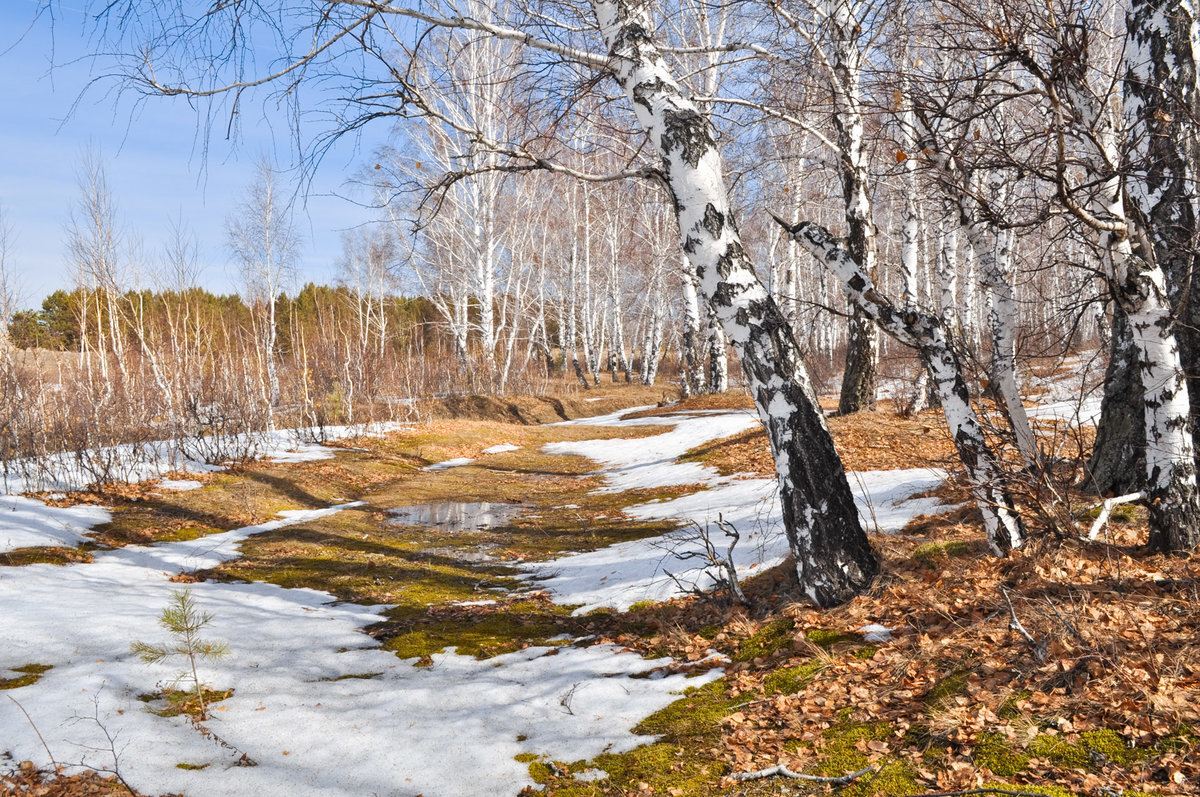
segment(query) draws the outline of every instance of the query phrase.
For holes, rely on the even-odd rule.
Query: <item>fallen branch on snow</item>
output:
[[[753,772],[735,773],[731,775],[732,779],[739,781],[748,781],[778,776],[839,786],[846,785],[866,774],[876,771],[873,766],[869,766],[855,772],[836,777],[809,775],[792,771],[783,764],[779,764],[775,766]]]

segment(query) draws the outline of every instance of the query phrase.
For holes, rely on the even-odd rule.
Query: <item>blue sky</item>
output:
[[[0,203],[14,235],[8,261],[15,266],[25,306],[37,306],[52,289],[70,286],[64,230],[79,194],[76,182],[79,165],[89,146],[101,154],[124,234],[141,238],[148,253],[158,253],[166,241],[173,220],[181,217],[198,239],[202,284],[220,293],[236,290],[236,274],[225,245],[225,220],[253,178],[257,162],[265,154],[284,166],[293,162],[295,147],[284,119],[266,117],[259,105],[244,104],[242,129],[236,144],[224,140],[224,129],[213,130],[206,155],[195,112],[184,101],[154,97],[137,107],[116,97],[113,84],[102,84],[79,96],[100,66],[91,61],[83,17],[70,0],[58,7],[53,31],[45,18],[22,37],[38,6],[38,0],[5,0],[0,6]],[[388,132],[381,127],[367,132],[372,139],[340,141],[323,159],[297,209],[296,222],[304,242],[298,280],[333,282],[341,230],[369,221],[370,212],[336,195],[350,193],[345,179],[359,168]]]

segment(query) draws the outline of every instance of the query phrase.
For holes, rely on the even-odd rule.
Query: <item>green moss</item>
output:
[[[530,763],[539,760],[539,756],[532,753],[522,753],[515,755],[513,759],[521,763]]]
[[[1090,761],[1088,753],[1082,746],[1070,743],[1059,736],[1039,735],[1032,740],[1026,749],[1029,755],[1050,760],[1055,766],[1065,769],[1089,769]]]
[[[854,651],[853,655],[856,659],[865,660],[869,660],[873,658],[878,651],[878,647],[871,645],[865,645]]]
[[[657,604],[653,601],[649,600],[641,600],[643,601],[638,601],[630,605],[628,611],[635,612],[653,608]]]
[[[1033,693],[1028,690],[1020,690],[1005,699],[997,709],[996,713],[998,717],[1005,719],[1015,719],[1022,716],[1018,703],[1029,698]]]
[[[952,541],[944,543],[932,542],[921,544],[913,551],[912,558],[928,564],[942,559],[965,556],[969,554],[969,549],[967,543],[962,541]]]
[[[794,694],[798,692],[814,679],[817,674],[824,668],[825,664],[816,659],[812,659],[798,666],[777,669],[765,677],[763,684],[764,691],[768,694],[778,693],[787,694]]]
[[[975,747],[973,759],[976,766],[987,769],[1000,777],[1008,777],[1025,770],[1028,765],[1029,756],[1023,752],[1014,749],[1007,738],[1000,733],[989,732],[980,734]]]
[[[1108,517],[1109,522],[1114,522],[1119,524],[1134,523],[1138,518],[1138,505],[1130,503],[1114,505],[1110,510]],[[1096,520],[1102,510],[1102,506],[1098,505],[1075,514],[1078,520]]]
[[[512,652],[533,644],[547,644],[547,640],[560,634],[559,627],[551,617],[496,612],[485,616],[482,620],[444,621],[421,624],[386,640],[383,646],[401,658],[419,658],[455,648],[460,655],[472,655],[481,659]]]
[[[91,562],[93,558],[90,552],[99,546],[85,544],[78,548],[51,546],[41,546],[27,547],[0,553],[0,566],[11,566],[15,567],[36,564],[43,564],[62,565]]]
[[[746,696],[730,697],[724,681],[716,681],[699,687],[687,688],[680,699],[646,719],[635,728],[635,733],[660,737],[652,743],[622,754],[603,754],[592,760],[572,763],[569,768],[575,772],[600,768],[608,777],[593,783],[555,777],[547,786],[547,792],[557,795],[578,796],[638,792],[642,782],[659,794],[704,795],[720,793],[719,780],[730,771],[728,765],[714,760],[709,750],[719,744],[723,729],[722,721]]]
[[[536,783],[541,784],[547,783],[553,775],[553,773],[549,765],[542,761],[538,760],[534,760],[528,764],[528,768],[531,779]]]
[[[10,672],[21,673],[17,677],[9,678],[0,678],[0,690],[15,689],[31,685],[37,682],[45,672],[54,669],[52,665],[30,663],[17,667],[10,668]]]
[[[858,748],[864,742],[890,740],[893,735],[891,726],[883,722],[865,723],[842,721],[824,732],[826,743],[819,751],[821,758],[811,773],[828,777],[836,777],[860,770],[869,764],[868,755]],[[839,794],[848,797],[865,797],[880,794],[896,797],[919,794],[925,790],[917,782],[917,773],[905,762],[897,760],[885,760],[877,771],[868,778],[860,779],[839,790]]]
[[[1100,729],[1081,733],[1079,743],[1071,743],[1059,736],[1040,735],[1032,740],[1027,749],[1030,755],[1046,759],[1062,769],[1094,769],[1105,761],[1119,767],[1126,768],[1151,755],[1149,750],[1130,747],[1121,735],[1111,729]]]
[[[1076,793],[1059,786],[1047,785],[1016,784],[1001,782],[989,782],[980,788],[985,789],[992,789],[1002,791],[1015,791],[1045,795],[1045,797],[1079,797]]]
[[[667,741],[720,733],[722,720],[733,710],[733,706],[745,700],[744,696],[729,698],[724,680],[717,680],[699,687],[690,687],[683,691],[683,697],[639,723],[634,729],[635,733],[660,736]]]
[[[1091,752],[1102,756],[1114,765],[1121,767],[1127,767],[1150,756],[1151,751],[1142,748],[1130,747],[1124,738],[1118,733],[1110,729],[1099,729],[1080,733],[1080,742],[1083,748]]]
[[[757,658],[769,656],[784,647],[790,646],[795,626],[794,619],[787,617],[782,617],[768,623],[741,643],[737,652],[732,658],[736,661],[750,661]]]
[[[956,669],[941,679],[924,697],[923,701],[928,708],[936,710],[943,707],[950,701],[966,692],[968,670],[961,667]]]
[[[646,783],[654,794],[670,794],[685,797],[723,793],[719,788],[720,779],[731,771],[727,764],[714,761],[708,756],[669,743],[655,743],[620,755],[604,754],[588,762],[580,762],[571,765],[572,772],[593,768],[603,770],[608,777],[596,782],[567,781],[554,784],[549,793],[571,797],[579,797],[611,793],[614,786],[622,793],[639,793],[639,784]]]
[[[947,739],[943,736],[935,735],[930,726],[924,723],[914,723],[906,730],[901,743],[901,747],[914,747],[920,749],[922,759],[928,764],[933,764],[943,759],[950,749]]]
[[[211,765],[207,763],[203,764],[193,764],[180,762],[176,764],[175,767],[180,770],[193,771],[204,770]]]
[[[852,634],[848,634],[830,629],[814,628],[805,631],[805,637],[809,642],[827,649],[840,642],[853,641],[860,640],[859,636]]]

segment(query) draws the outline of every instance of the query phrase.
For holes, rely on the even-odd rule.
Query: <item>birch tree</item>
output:
[[[278,332],[277,301],[292,277],[299,252],[299,240],[292,223],[290,206],[270,163],[264,159],[258,163],[256,177],[249,187],[238,209],[228,217],[226,227],[229,246],[239,268],[247,302],[253,307],[257,320],[258,353],[266,378],[264,399],[268,410],[268,422],[273,425],[273,410],[279,405],[281,396],[276,355]]]
[[[1056,179],[1059,198],[1068,211],[1090,228],[1099,244],[1113,297],[1125,315],[1140,365],[1145,435],[1146,498],[1149,511],[1150,549],[1168,552],[1193,550],[1200,542],[1200,512],[1188,385],[1177,332],[1181,325],[1173,300],[1172,282],[1185,276],[1168,271],[1168,263],[1186,261],[1188,278],[1198,236],[1195,190],[1200,145],[1196,59],[1197,24],[1189,4],[1174,1],[1133,0],[1126,12],[1127,41],[1120,63],[1120,83],[1091,80],[1086,29],[1077,16],[1067,25],[1046,25],[1052,44],[1047,60],[1018,41],[1004,46],[1040,83],[1055,119]],[[1068,159],[1068,140],[1087,143],[1083,175]],[[1120,85],[1123,95],[1119,114],[1108,86]]]
[[[655,36],[657,8],[624,0],[593,0],[589,7],[557,6],[529,29],[505,20],[472,16],[464,9],[342,1],[298,6],[236,3],[214,6],[200,18],[179,22],[170,35],[195,31],[205,35],[158,38],[128,65],[133,82],[150,92],[216,98],[274,81],[277,88],[310,74],[353,68],[367,41],[369,54],[396,53],[388,44],[407,23],[468,31],[511,41],[538,55],[537,66],[573,76],[609,74],[625,97],[651,160],[672,200],[682,249],[697,273],[699,293],[709,305],[739,359],[769,440],[777,472],[785,527],[801,587],[814,603],[825,606],[843,602],[867,587],[879,567],[863,529],[847,481],[788,322],[759,279],[739,234],[725,180],[722,158],[709,118],[682,88]],[[229,71],[190,72],[186,58],[226,39],[229,26],[244,31],[255,21],[274,36],[294,30],[305,43],[281,55],[285,65],[271,75],[251,76],[235,58]],[[519,143],[504,150],[530,167],[553,168],[552,159]],[[353,98],[369,103],[361,109],[364,124],[387,94],[374,82]],[[384,60],[388,79],[405,69]],[[645,165],[630,163],[631,174],[647,175]],[[184,47],[173,67],[161,62],[181,52],[169,47]],[[108,13],[118,13],[126,4],[117,2]]]

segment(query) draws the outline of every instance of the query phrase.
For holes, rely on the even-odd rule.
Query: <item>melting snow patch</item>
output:
[[[663,601],[681,594],[680,584],[706,590],[715,584],[714,573],[684,556],[704,550],[701,535],[707,533],[719,551],[725,552],[729,544],[717,521],[732,524],[741,534],[733,556],[741,578],[781,563],[788,553],[775,479],[722,477],[712,469],[695,463],[675,463],[675,458],[696,446],[752,428],[759,420],[747,412],[717,412],[624,420],[609,415],[609,425],[673,425],[671,431],[650,438],[602,440],[549,444],[548,452],[584,455],[603,464],[608,491],[698,483],[713,485],[708,489],[666,501],[655,501],[627,508],[623,512],[637,520],[677,520],[691,525],[663,536],[620,543],[598,550],[525,565],[528,577],[550,592],[556,602],[580,605],[577,615],[605,606],[624,610],[642,600]],[[917,515],[949,510],[936,498],[909,498],[943,484],[946,474],[936,468],[852,473],[849,481],[865,528],[895,533]]]
[[[1099,421],[1102,399],[1098,397],[1079,400],[1054,402],[1028,408],[1027,413],[1029,418],[1046,421],[1064,421],[1073,426],[1097,425]]]
[[[455,458],[442,461],[422,468],[423,471],[438,471],[466,465],[474,461],[472,458]]]
[[[329,459],[335,457],[335,450],[319,444],[310,443],[297,446],[291,450],[279,452],[271,455],[267,458],[270,462],[283,463],[301,463]]]
[[[701,483],[717,485],[722,479],[714,469],[694,462],[678,463],[677,459],[688,451],[712,440],[735,435],[759,424],[757,417],[750,413],[722,412],[698,416],[679,415],[621,420],[617,415],[607,416],[607,425],[624,426],[670,426],[669,430],[654,437],[554,443],[544,446],[547,453],[585,456],[601,464],[608,483],[602,492],[619,492],[632,489]]]
[[[361,629],[382,619],[385,607],[336,603],[328,593],[257,583],[233,584],[203,582],[189,585],[199,609],[214,615],[204,637],[228,641],[230,656],[200,665],[203,682],[235,693],[213,708],[207,727],[230,748],[205,737],[184,718],[164,718],[148,712],[138,696],[161,688],[178,674],[179,662],[147,665],[129,650],[131,641],[163,642],[157,616],[178,587],[169,577],[184,568],[209,567],[238,556],[237,545],[248,536],[341,511],[353,503],[318,510],[289,512],[276,521],[188,541],[102,552],[91,563],[62,567],[38,565],[6,569],[0,581],[0,672],[27,664],[53,665],[38,682],[13,691],[56,758],[102,768],[114,766],[107,733],[118,739],[121,774],[140,792],[197,795],[406,795],[515,794],[532,783],[527,767],[513,758],[523,752],[552,760],[577,760],[631,749],[646,741],[627,730],[676,699],[678,690],[720,677],[716,669],[692,679],[664,672],[665,659],[649,660],[614,646],[532,648],[482,661],[452,653],[434,655],[430,667],[416,668],[378,647]],[[14,703],[0,700],[0,739],[14,758],[51,766],[39,737]],[[7,502],[36,516],[80,521],[80,512],[47,508],[25,498]],[[235,766],[243,751],[257,766]],[[663,671],[659,679],[630,677]]]
[[[591,768],[574,774],[574,779],[581,781],[589,782],[602,780],[608,777],[608,773],[601,769]]]
[[[892,628],[878,624],[873,623],[864,626],[859,630],[866,642],[871,643],[883,643],[892,640]]]
[[[12,551],[19,548],[41,546],[62,546],[73,547],[89,539],[84,535],[95,526],[111,521],[111,514],[100,507],[82,506],[66,508],[51,507],[37,500],[14,496],[0,497],[0,552]]]
[[[201,488],[204,483],[194,480],[182,480],[168,479],[164,478],[159,480],[155,487],[162,489],[176,491],[189,491]]]
[[[330,441],[359,436],[377,436],[409,426],[399,421],[342,426],[328,426],[321,429],[281,429],[255,435],[248,440],[242,435],[233,435],[223,439],[222,445],[209,445],[214,450],[237,450],[243,448],[261,452],[264,457],[279,462],[301,462],[328,458],[334,455],[334,450],[317,444],[296,444],[297,440],[317,436]],[[176,445],[165,440],[137,446],[123,445],[104,449],[104,461],[112,463],[108,477],[129,482],[136,482],[154,478],[171,471],[210,472],[222,470],[220,465],[181,459]],[[3,489],[11,495],[43,490],[82,490],[95,481],[96,476],[80,465],[72,453],[62,453],[34,462],[26,460],[12,463],[12,471],[42,474],[35,477],[8,476]]]
[[[481,453],[486,454],[494,454],[512,451],[519,450],[522,446],[506,443],[484,448]]]

